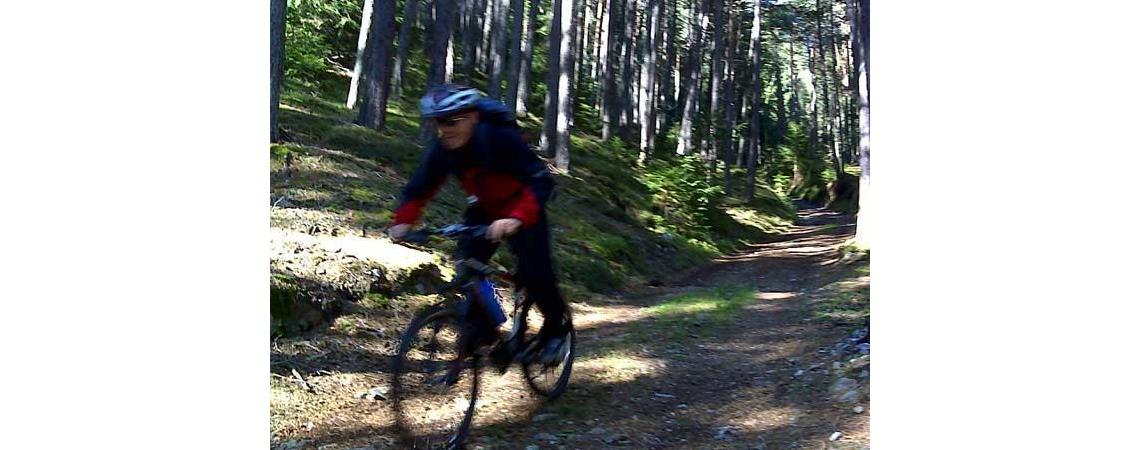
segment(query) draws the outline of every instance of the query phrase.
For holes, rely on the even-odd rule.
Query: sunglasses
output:
[[[466,116],[451,116],[453,117],[440,118],[436,119],[437,126],[444,127],[450,127],[454,126],[458,124],[464,120],[466,120]]]

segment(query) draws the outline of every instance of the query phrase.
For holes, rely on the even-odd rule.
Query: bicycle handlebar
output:
[[[432,236],[441,236],[456,239],[471,238],[469,239],[485,238],[488,226],[484,225],[466,225],[457,223],[434,229],[422,229],[410,232],[406,234],[402,241],[413,243],[424,243]]]

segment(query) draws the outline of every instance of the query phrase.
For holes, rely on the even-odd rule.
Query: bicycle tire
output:
[[[395,423],[398,433],[406,448],[421,449],[460,449],[470,431],[477,402],[479,386],[479,367],[474,356],[463,356],[458,350],[463,335],[462,328],[466,323],[462,316],[452,308],[435,306],[420,313],[411,323],[401,337],[392,372],[392,403],[396,418]],[[441,350],[446,351],[449,345],[453,347],[454,358],[444,365],[455,364],[459,367],[454,384],[449,384],[439,396],[444,399],[450,387],[456,387],[455,392],[461,395],[462,387],[469,386],[468,399],[460,417],[457,412],[438,414],[446,416],[438,420],[428,419],[426,424],[417,422],[409,411],[411,407],[422,408],[423,402],[416,402],[421,396],[431,396],[440,385],[432,385],[432,379],[440,371],[438,366],[445,361],[433,361],[434,350],[429,350],[426,361],[419,361],[419,371],[410,356],[417,339],[424,330],[431,326],[432,342],[436,342],[443,327],[453,327],[454,343],[443,342]],[[458,421],[454,429],[440,432],[440,427]],[[444,405],[450,403],[461,404],[462,396],[456,396],[453,401],[444,401]],[[424,386],[413,385],[413,381],[422,381]],[[416,351],[417,358],[423,352]],[[448,370],[456,366],[447,366]]]
[[[568,325],[569,348],[567,354],[557,366],[551,367],[546,367],[537,362],[529,362],[524,359],[520,363],[524,378],[531,391],[550,400],[554,400],[564,393],[568,385],[576,352],[576,332],[571,321]],[[539,377],[543,377],[543,381],[549,381],[549,375],[557,370],[558,374],[551,386],[538,382]],[[525,340],[522,348],[527,348],[538,339],[537,334]],[[522,316],[525,320],[532,305],[528,303],[524,307]]]

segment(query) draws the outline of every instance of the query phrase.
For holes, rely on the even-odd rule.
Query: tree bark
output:
[[[518,111],[519,89],[518,85],[522,64],[522,47],[523,23],[525,19],[524,0],[510,0],[511,15],[510,38],[507,69],[508,78],[507,97],[506,105],[513,110]]]
[[[530,4],[527,21],[527,36],[522,49],[523,54],[521,72],[519,75],[518,98],[516,106],[516,114],[520,117],[527,114],[527,107],[526,103],[530,93],[530,84],[535,33],[538,23],[539,0],[530,0]]]
[[[548,138],[554,148],[555,164],[560,170],[568,171],[570,166],[569,151],[569,123],[571,92],[571,71],[574,63],[573,42],[574,4],[573,0],[554,0],[556,15],[552,21],[552,25],[557,25],[558,32],[554,33],[552,29],[551,61],[557,60],[559,62],[552,73],[553,85],[557,86],[555,93],[552,97],[556,102],[553,109],[555,113],[553,132]]]
[[[481,50],[482,58],[479,62],[480,67],[482,67],[483,71],[489,78],[492,71],[492,66],[493,58],[491,54],[492,50],[493,34],[492,28],[494,23],[495,13],[494,9],[498,0],[482,0],[484,13],[482,20],[482,33],[480,36],[480,42],[479,46]]]
[[[492,17],[493,25],[491,30],[492,40],[490,70],[488,77],[487,93],[489,97],[498,100],[503,100],[503,93],[502,84],[506,70],[506,62],[508,47],[508,27],[507,20],[509,8],[508,0],[491,0],[494,4]]]
[[[405,4],[403,21],[400,27],[398,44],[397,45],[397,57],[393,74],[393,85],[394,95],[398,97],[402,95],[402,88],[403,80],[406,75],[406,68],[407,58],[411,45],[410,39],[412,30],[417,18],[419,0],[406,0]]]
[[[675,154],[684,155],[691,153],[693,149],[693,120],[699,112],[699,90],[701,83],[701,69],[703,57],[703,40],[704,30],[707,25],[707,18],[708,0],[692,0],[689,45],[688,67],[686,91],[678,142]],[[699,3],[699,7],[695,6]]]
[[[608,0],[598,0],[596,8],[595,27],[595,31],[592,48],[593,52],[593,58],[591,75],[594,80],[601,80],[602,72],[606,55],[606,48],[608,25]],[[600,90],[601,83],[599,81],[598,85]],[[599,100],[602,95],[598,95]],[[600,104],[600,100],[596,104]]]
[[[464,22],[463,35],[463,57],[461,70],[464,75],[464,82],[469,86],[474,85],[474,80],[478,37],[477,36],[478,32],[481,28],[478,17],[472,13],[478,8],[478,0],[463,0],[463,13],[461,16]]]
[[[448,43],[450,39],[453,20],[454,7],[456,0],[434,0],[434,22],[432,26],[431,53],[431,60],[427,77],[427,90],[444,83],[446,75],[446,69],[448,53]],[[421,132],[420,136],[421,142],[426,142],[434,132],[434,121],[424,119],[421,123]]]
[[[609,55],[608,48],[610,44],[609,32],[611,13],[611,0],[600,0],[599,10],[598,33],[593,78],[598,81],[596,85],[595,107],[599,113],[599,118],[603,125],[603,139],[609,139],[605,137],[608,119],[608,103],[605,98],[608,87],[607,79],[609,72]]]
[[[633,86],[634,76],[633,70],[634,62],[634,54],[636,50],[637,24],[638,24],[637,9],[638,0],[626,0],[625,25],[625,39],[623,43],[623,55],[624,59],[623,74],[621,78],[622,88],[619,103],[623,111],[621,127],[621,136],[628,142],[632,142],[632,129],[635,121],[634,116]]]
[[[271,93],[270,128],[270,142],[277,142],[279,138],[278,133],[278,115],[281,85],[283,80],[284,54],[285,20],[287,12],[287,5],[286,0],[272,0],[271,5]]]
[[[856,69],[858,80],[859,150],[859,162],[861,170],[859,188],[859,208],[855,241],[860,247],[869,248],[871,240],[871,224],[868,218],[871,214],[870,147],[870,120],[869,41],[867,25],[869,21],[869,0],[859,0],[857,9],[852,12],[852,0],[849,4],[849,14],[858,25],[852,27],[852,47],[855,51]]]
[[[619,84],[617,78],[614,74],[620,73],[621,22],[622,18],[621,0],[609,0],[606,44],[604,48],[606,53],[604,74],[601,79],[603,90],[603,118],[602,139],[608,141],[613,137],[615,129],[620,125],[620,110],[618,104],[618,90]]]
[[[758,161],[764,151],[764,145],[762,128],[763,100],[763,83],[761,66],[763,49],[761,37],[762,15],[761,1],[757,0],[753,6],[753,21],[751,37],[753,75],[752,79],[751,102],[750,144],[747,165],[747,181],[745,189],[745,202],[753,202],[755,191],[755,181]],[[782,104],[782,94],[778,84],[777,89],[777,103]],[[777,83],[778,83],[778,64],[776,64],[777,70]]]
[[[363,61],[371,20],[373,5],[373,0],[365,0],[362,12],[361,26],[359,31],[356,56],[346,104],[346,108],[352,109],[355,105],[358,98],[358,88],[361,75],[363,68]]]
[[[656,58],[657,36],[659,25],[661,0],[647,0],[647,25],[645,43],[642,49],[641,90],[639,101],[640,121],[640,135],[638,164],[644,164],[646,160],[653,153],[654,127],[656,120],[654,113],[654,85],[656,78]]]
[[[731,10],[727,14],[727,32],[725,36],[725,74],[724,97],[726,101],[724,107],[723,137],[720,147],[723,154],[724,168],[724,186],[725,192],[731,192],[731,168],[733,161],[734,137],[737,111],[734,102],[736,101],[734,61],[736,38],[734,26],[734,15]]]
[[[840,84],[837,67],[837,53],[835,36],[836,34],[834,20],[834,6],[829,0],[827,10],[829,34],[829,43],[828,48],[831,54],[830,76],[832,84],[829,120],[831,121],[831,152],[835,167],[837,180],[843,176],[843,162],[840,150],[840,123],[839,110]]]
[[[713,39],[712,70],[710,74],[710,107],[708,113],[709,120],[706,140],[708,147],[705,157],[710,169],[715,171],[718,153],[718,115],[721,110],[720,101],[720,88],[723,83],[724,71],[723,65],[724,45],[723,20],[724,0],[712,0],[713,10]]]
[[[363,76],[364,87],[363,94],[363,103],[356,119],[356,124],[383,131],[386,119],[386,107],[389,93],[392,64],[392,47],[395,30],[395,0],[377,0],[374,4],[373,14],[366,46]]]
[[[664,129],[669,129],[676,119],[677,89],[679,82],[676,78],[680,72],[676,66],[677,54],[677,47],[676,43],[678,31],[677,14],[675,8],[669,8],[663,5],[662,14],[667,15],[667,24],[664,29],[665,60],[663,64],[665,75],[663,79],[664,86],[662,90],[664,97],[663,107],[665,118]]]

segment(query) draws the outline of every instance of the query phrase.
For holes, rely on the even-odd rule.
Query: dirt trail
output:
[[[803,208],[796,226],[774,242],[757,245],[677,277],[671,285],[648,288],[624,297],[575,305],[575,321],[580,337],[579,353],[569,391],[559,399],[546,405],[530,396],[515,369],[503,377],[486,371],[470,448],[595,449],[599,448],[674,449],[861,449],[869,447],[868,373],[852,376],[852,355],[827,353],[851,331],[826,322],[809,320],[808,305],[816,299],[819,288],[852,275],[838,248],[855,232],[852,218],[819,209]],[[275,447],[332,449],[391,448],[389,414],[383,402],[341,402],[342,413],[330,415],[342,426],[309,425],[308,429],[288,433],[290,441],[275,435]],[[752,290],[752,299],[727,323],[699,330],[700,322],[687,334],[658,326],[647,308],[684,293],[719,287],[743,287]],[[828,387],[843,374],[857,379],[859,396],[854,402],[840,403],[829,394]],[[367,381],[381,382],[384,375],[378,374]]]

